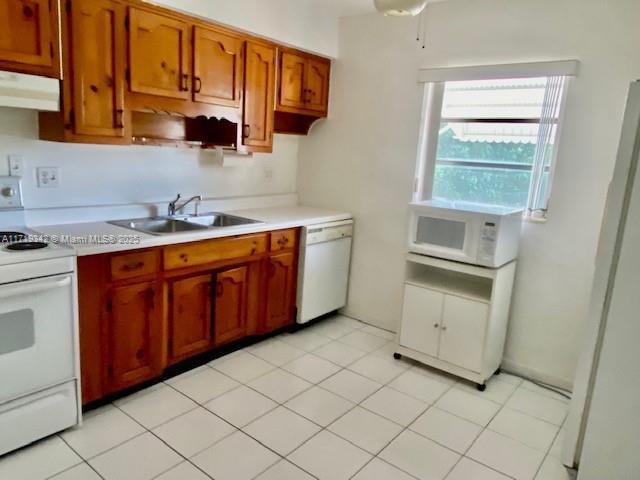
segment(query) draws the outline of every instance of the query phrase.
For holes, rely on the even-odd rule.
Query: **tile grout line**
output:
[[[216,445],[229,437],[235,433],[240,432],[253,440],[279,457],[277,461],[270,465],[264,470],[259,473],[255,478],[256,478],[271,468],[282,460],[286,460],[286,457],[277,452],[270,447],[265,444],[261,441],[257,439],[244,430],[244,428],[256,421],[271,413],[279,407],[284,405],[268,397],[247,385],[248,384],[241,384],[228,392],[244,386],[266,397],[275,402],[277,406],[273,408],[252,420],[248,423],[242,427],[238,427],[227,420],[206,408],[204,405],[192,399],[195,402],[199,405],[199,407],[204,409],[216,417],[220,419],[235,429],[235,430],[230,433],[219,439],[215,442],[208,446],[197,452],[189,458],[186,458],[186,460],[200,470],[201,470],[198,466],[193,463],[190,459],[202,453],[206,450]],[[310,473],[295,463],[294,465],[307,473]],[[213,478],[204,472],[209,478]],[[180,392],[181,394],[186,396],[184,393]],[[168,385],[176,390],[173,386]],[[273,371],[272,369],[268,374]],[[210,401],[212,400],[208,400],[207,403]],[[316,478],[315,476],[312,477]]]

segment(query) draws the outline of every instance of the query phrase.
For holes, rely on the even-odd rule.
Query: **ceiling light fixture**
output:
[[[389,16],[415,16],[420,14],[426,6],[428,0],[374,0],[374,4],[377,10],[382,13]]]

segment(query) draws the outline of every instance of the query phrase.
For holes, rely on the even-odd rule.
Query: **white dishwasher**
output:
[[[346,305],[353,230],[353,219],[335,222],[308,226],[303,228],[300,245],[300,261],[298,277],[298,289],[297,302],[298,310],[297,323],[302,324],[343,307]]]

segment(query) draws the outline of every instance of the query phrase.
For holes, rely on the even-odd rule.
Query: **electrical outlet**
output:
[[[13,154],[8,156],[9,168],[9,176],[19,177],[23,177],[23,159],[22,155]]]
[[[37,182],[39,188],[58,188],[60,184],[59,173],[59,167],[37,167]]]

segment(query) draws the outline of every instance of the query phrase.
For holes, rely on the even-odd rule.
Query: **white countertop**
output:
[[[48,236],[55,242],[68,243],[75,251],[78,256],[83,256],[101,254],[182,243],[289,228],[299,227],[350,219],[352,214],[302,206],[290,206],[288,207],[275,207],[228,211],[227,213],[259,221],[263,223],[233,227],[215,228],[199,231],[160,235],[151,235],[110,224],[106,222],[76,223],[30,227],[34,230]]]

